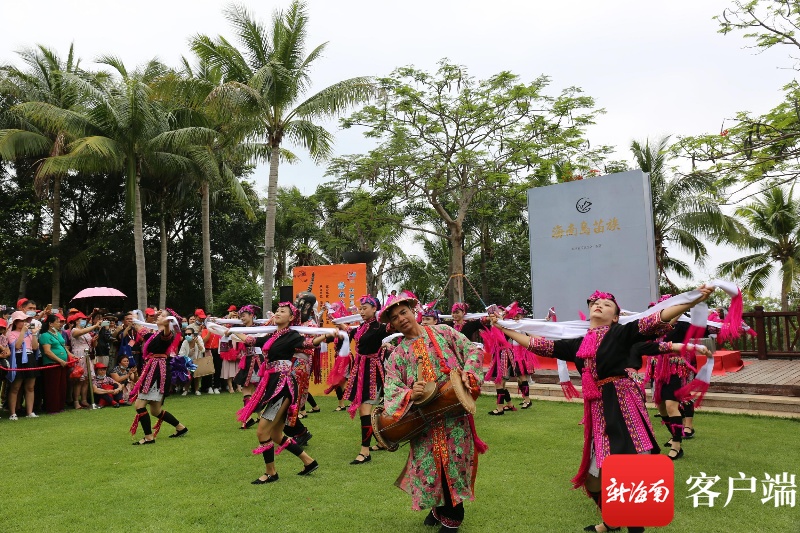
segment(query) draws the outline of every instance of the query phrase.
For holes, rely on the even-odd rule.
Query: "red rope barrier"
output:
[[[48,365],[39,367],[13,368],[9,367],[0,367],[0,370],[4,370],[7,372],[15,372],[34,371],[47,369],[62,366],[57,364]],[[67,362],[66,367],[72,367],[77,363],[77,359],[72,359]]]

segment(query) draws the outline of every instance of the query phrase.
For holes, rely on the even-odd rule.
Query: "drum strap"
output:
[[[449,375],[450,369],[444,357],[440,347],[434,334],[430,326],[425,326],[425,329],[429,337],[440,363],[441,371],[445,374]],[[428,365],[430,365],[430,361],[428,359]],[[435,380],[435,374],[434,376],[434,382]]]
[[[480,454],[484,454],[488,449],[488,445],[478,437],[475,427],[473,414],[467,413],[467,419],[468,419],[476,451]],[[446,363],[440,347],[434,336],[433,332],[429,326],[424,326],[431,340],[431,342],[443,368],[449,375],[450,370]],[[430,366],[430,360],[426,363]]]
[[[413,349],[414,354],[416,357],[421,370],[421,379],[428,382],[436,382],[437,380],[432,364],[430,360],[428,351],[425,345],[425,339],[421,337],[414,342]]]

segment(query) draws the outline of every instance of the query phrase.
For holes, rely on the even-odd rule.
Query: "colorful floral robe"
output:
[[[408,460],[395,484],[412,496],[412,508],[416,510],[444,505],[443,489],[449,490],[454,506],[465,500],[474,500],[474,484],[478,464],[478,460],[470,417],[466,415],[446,417],[420,436],[411,441]],[[445,361],[440,360],[425,329],[419,341],[424,342],[430,364],[428,371],[432,370],[439,385],[449,381],[449,374],[444,371],[448,368],[462,369],[474,377],[476,386],[481,382],[483,351],[457,331],[446,325],[430,326]],[[411,408],[410,394],[418,375],[422,378],[423,371],[414,352],[414,340],[403,339],[386,360],[385,367],[385,390],[384,403],[385,413],[398,419]],[[446,479],[442,479],[443,471]]]

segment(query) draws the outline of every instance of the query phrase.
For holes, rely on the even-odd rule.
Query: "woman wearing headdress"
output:
[[[309,391],[310,379],[313,374],[316,383],[321,382],[320,353],[319,342],[312,347],[302,351],[296,352],[294,361],[295,373],[298,379],[300,406],[299,418],[306,418],[305,403],[311,404],[311,412],[320,412],[318,405]],[[297,295],[295,304],[300,314],[300,326],[317,328],[318,324],[315,311],[317,300],[316,296],[310,291],[313,285],[313,274],[312,281],[308,291],[301,292]],[[306,335],[307,340],[313,340],[315,335]]]
[[[657,342],[640,343],[636,347],[640,356],[647,355],[654,356],[648,368],[648,377],[652,378],[654,384],[653,399],[659,410],[658,416],[671,435],[665,446],[670,448],[668,455],[674,461],[684,456],[682,445],[683,437],[690,438],[694,433],[690,425],[691,433],[686,433],[684,418],[686,412],[690,418],[695,414],[693,400],[683,405],[677,395],[677,391],[688,384],[693,379],[697,364],[696,354],[711,356],[710,352],[704,345],[692,345],[690,350],[684,344],[691,322],[678,321],[677,317],[672,321],[673,329]],[[672,297],[669,293],[661,297],[654,305]]]
[[[421,320],[419,321],[421,325],[426,326],[437,325],[442,323],[439,311],[435,309],[425,309],[422,313]]]
[[[469,306],[466,302],[458,302],[453,305],[451,309],[451,313],[453,320],[452,327],[458,331],[461,332],[464,326],[467,322],[465,319],[465,315],[468,310]]]
[[[176,431],[169,438],[183,437],[189,430],[170,413],[162,409],[165,398],[170,389],[171,377],[170,359],[177,355],[181,340],[179,325],[182,321],[180,316],[169,308],[158,312],[156,323],[159,329],[150,336],[144,344],[142,353],[144,365],[141,375],[131,392],[131,397],[135,397],[136,416],[130,430],[132,435],[136,434],[138,425],[141,424],[145,438],[132,443],[136,445],[154,444],[163,420],[175,427]],[[151,428],[151,415],[158,419],[155,428]]]
[[[355,358],[345,390],[345,396],[351,403],[348,409],[352,419],[359,412],[361,427],[361,445],[360,452],[350,464],[361,465],[371,460],[370,445],[373,430],[370,416],[373,406],[381,401],[383,389],[384,370],[382,356],[383,352],[382,341],[389,333],[388,325],[378,321],[376,316],[381,307],[380,300],[370,295],[360,297],[359,313],[364,321],[356,328],[351,328],[349,337],[355,340]]]
[[[488,413],[489,415],[496,416],[504,415],[505,411],[517,411],[516,407],[513,405],[510,393],[506,387],[507,381],[511,379],[517,380],[520,393],[523,398],[521,409],[528,409],[531,405],[529,394],[528,373],[526,358],[517,356],[518,343],[504,335],[502,331],[495,327],[490,326],[481,332],[481,336],[485,350],[492,355],[492,362],[485,379],[495,383],[497,398],[497,407]],[[500,312],[506,320],[517,320],[525,315],[525,310],[514,302],[507,308],[490,308],[490,317]]]
[[[293,371],[293,357],[297,351],[307,349],[309,344],[305,337],[289,327],[299,323],[299,312],[291,302],[281,302],[273,316],[273,324],[279,329],[266,337],[257,340],[249,336],[245,338],[245,345],[254,346],[257,342],[262,349],[263,363],[257,368],[258,385],[247,403],[239,412],[239,421],[247,422],[253,413],[259,413],[257,435],[260,446],[253,450],[254,454],[261,454],[265,463],[265,473],[251,484],[264,484],[278,481],[274,457],[286,449],[302,460],[304,467],[297,475],[307,475],[318,468],[318,463],[307,454],[302,449],[292,438],[284,435],[284,426],[296,417],[299,404],[297,379]]]
[[[584,403],[584,444],[581,464],[578,473],[572,480],[574,488],[583,487],[600,508],[602,503],[600,478],[603,462],[610,454],[657,454],[659,450],[645,405],[644,389],[635,371],[631,371],[631,350],[637,342],[655,339],[671,330],[670,321],[709,297],[713,289],[701,285],[699,297],[689,303],[668,307],[645,317],[622,325],[618,323],[620,308],[613,294],[596,291],[587,300],[590,313],[588,333],[582,337],[555,341],[502,328],[506,334],[539,356],[552,357],[574,363],[581,374]],[[606,531],[615,529],[602,523],[585,527],[586,531]],[[628,526],[628,532],[641,532],[645,528]]]
[[[234,341],[235,347],[240,353],[238,367],[239,369],[234,379],[235,385],[242,390],[243,398],[243,405],[247,404],[256,386],[260,379],[258,371],[264,361],[264,356],[261,349],[266,341],[266,337],[256,337],[235,333],[230,336]],[[241,307],[238,311],[238,315],[243,327],[255,327],[255,318],[261,310],[259,306],[248,304]],[[240,429],[246,429],[257,423],[257,419],[252,418],[242,422]]]
[[[343,356],[339,354],[342,343],[346,341],[337,335],[326,335],[325,342],[333,342],[336,355],[333,367],[328,375],[327,382],[329,386],[324,392],[326,394],[335,391],[338,402],[335,412],[341,412],[346,410],[344,398],[344,389],[350,374],[350,370],[352,362],[352,356],[348,353]],[[349,314],[348,310],[344,303],[340,301],[336,304],[332,304],[329,311],[329,320],[333,320],[337,318],[341,318]],[[344,331],[348,329],[346,324],[337,324],[337,329]]]

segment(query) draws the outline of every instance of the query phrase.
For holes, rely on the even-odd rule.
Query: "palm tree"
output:
[[[74,140],[66,146],[66,154],[48,157],[39,169],[43,176],[65,175],[71,171],[107,173],[121,173],[125,176],[126,190],[126,207],[133,216],[137,295],[137,304],[142,310],[147,304],[147,291],[143,234],[141,187],[143,177],[161,174],[188,174],[198,167],[192,159],[191,149],[208,142],[217,135],[213,130],[201,127],[172,128],[169,117],[162,105],[152,98],[150,84],[167,72],[166,68],[156,60],[152,60],[143,67],[130,73],[119,59],[108,56],[99,58],[98,62],[112,67],[120,78],[94,92],[90,109],[85,113],[62,109],[44,102],[29,102],[17,106],[26,118],[49,129],[64,129]]]
[[[84,107],[86,96],[83,87],[85,83],[97,83],[104,78],[105,74],[93,75],[81,69],[71,44],[66,60],[62,60],[54,50],[38,44],[35,49],[26,49],[18,52],[27,69],[23,70],[9,65],[0,68],[5,74],[0,91],[10,95],[18,102],[44,102],[62,109],[80,112]],[[41,129],[21,116],[17,115],[17,127],[0,130],[0,157],[11,160],[26,158],[40,158],[63,155],[70,138],[64,129]],[[59,308],[61,276],[59,250],[61,231],[61,175],[52,175],[52,228],[51,243],[52,285],[51,303],[55,308]],[[43,196],[47,193],[49,177],[42,174],[40,165],[33,178],[37,194]]]
[[[249,220],[255,220],[255,215],[247,194],[231,168],[244,168],[249,161],[266,158],[267,148],[263,143],[243,142],[252,129],[250,122],[234,115],[228,116],[220,115],[218,106],[214,105],[210,96],[221,83],[221,71],[202,60],[193,68],[186,59],[182,57],[182,72],[172,72],[158,80],[154,87],[161,101],[167,106],[176,126],[183,127],[200,126],[213,129],[220,134],[212,142],[194,149],[194,158],[205,166],[216,166],[216,171],[196,173],[194,177],[199,184],[201,195],[202,256],[203,270],[204,300],[205,309],[213,309],[210,228],[210,211],[212,191],[228,190]]]
[[[642,171],[649,173],[650,177],[653,214],[656,263],[659,275],[667,285],[676,288],[667,273],[671,271],[684,278],[690,278],[694,275],[689,264],[669,254],[671,246],[690,254],[697,265],[703,265],[708,251],[699,236],[706,235],[720,242],[742,231],[742,226],[733,218],[724,214],[720,209],[716,186],[712,177],[701,173],[693,173],[688,175],[668,177],[667,173],[669,136],[660,139],[653,146],[648,139],[642,143],[634,140],[630,146],[636,162]]]
[[[771,275],[777,270],[781,281],[781,310],[788,311],[788,296],[791,291],[800,287],[800,202],[793,197],[793,187],[787,191],[780,187],[776,186],[767,190],[753,202],[747,205],[737,208],[736,215],[743,218],[747,223],[748,229],[740,234],[739,238],[731,242],[739,249],[753,253],[719,265],[718,271],[720,275],[731,275],[738,279],[745,278],[744,288],[757,297],[765,288]]]
[[[315,161],[323,160],[332,154],[332,134],[313,121],[337,116],[353,104],[364,101],[374,92],[371,78],[357,77],[336,83],[308,97],[304,97],[310,86],[310,67],[321,55],[326,45],[322,44],[305,56],[307,15],[305,4],[295,0],[286,12],[277,11],[273,14],[271,28],[266,27],[252,17],[243,6],[230,5],[224,13],[233,26],[237,37],[243,47],[242,52],[220,35],[216,40],[202,34],[192,38],[192,50],[203,60],[222,69],[225,83],[214,95],[236,113],[253,118],[253,136],[265,140],[269,148],[270,163],[265,234],[263,311],[271,310],[275,265],[275,229],[279,159],[294,156],[281,148],[285,139],[306,149]]]

